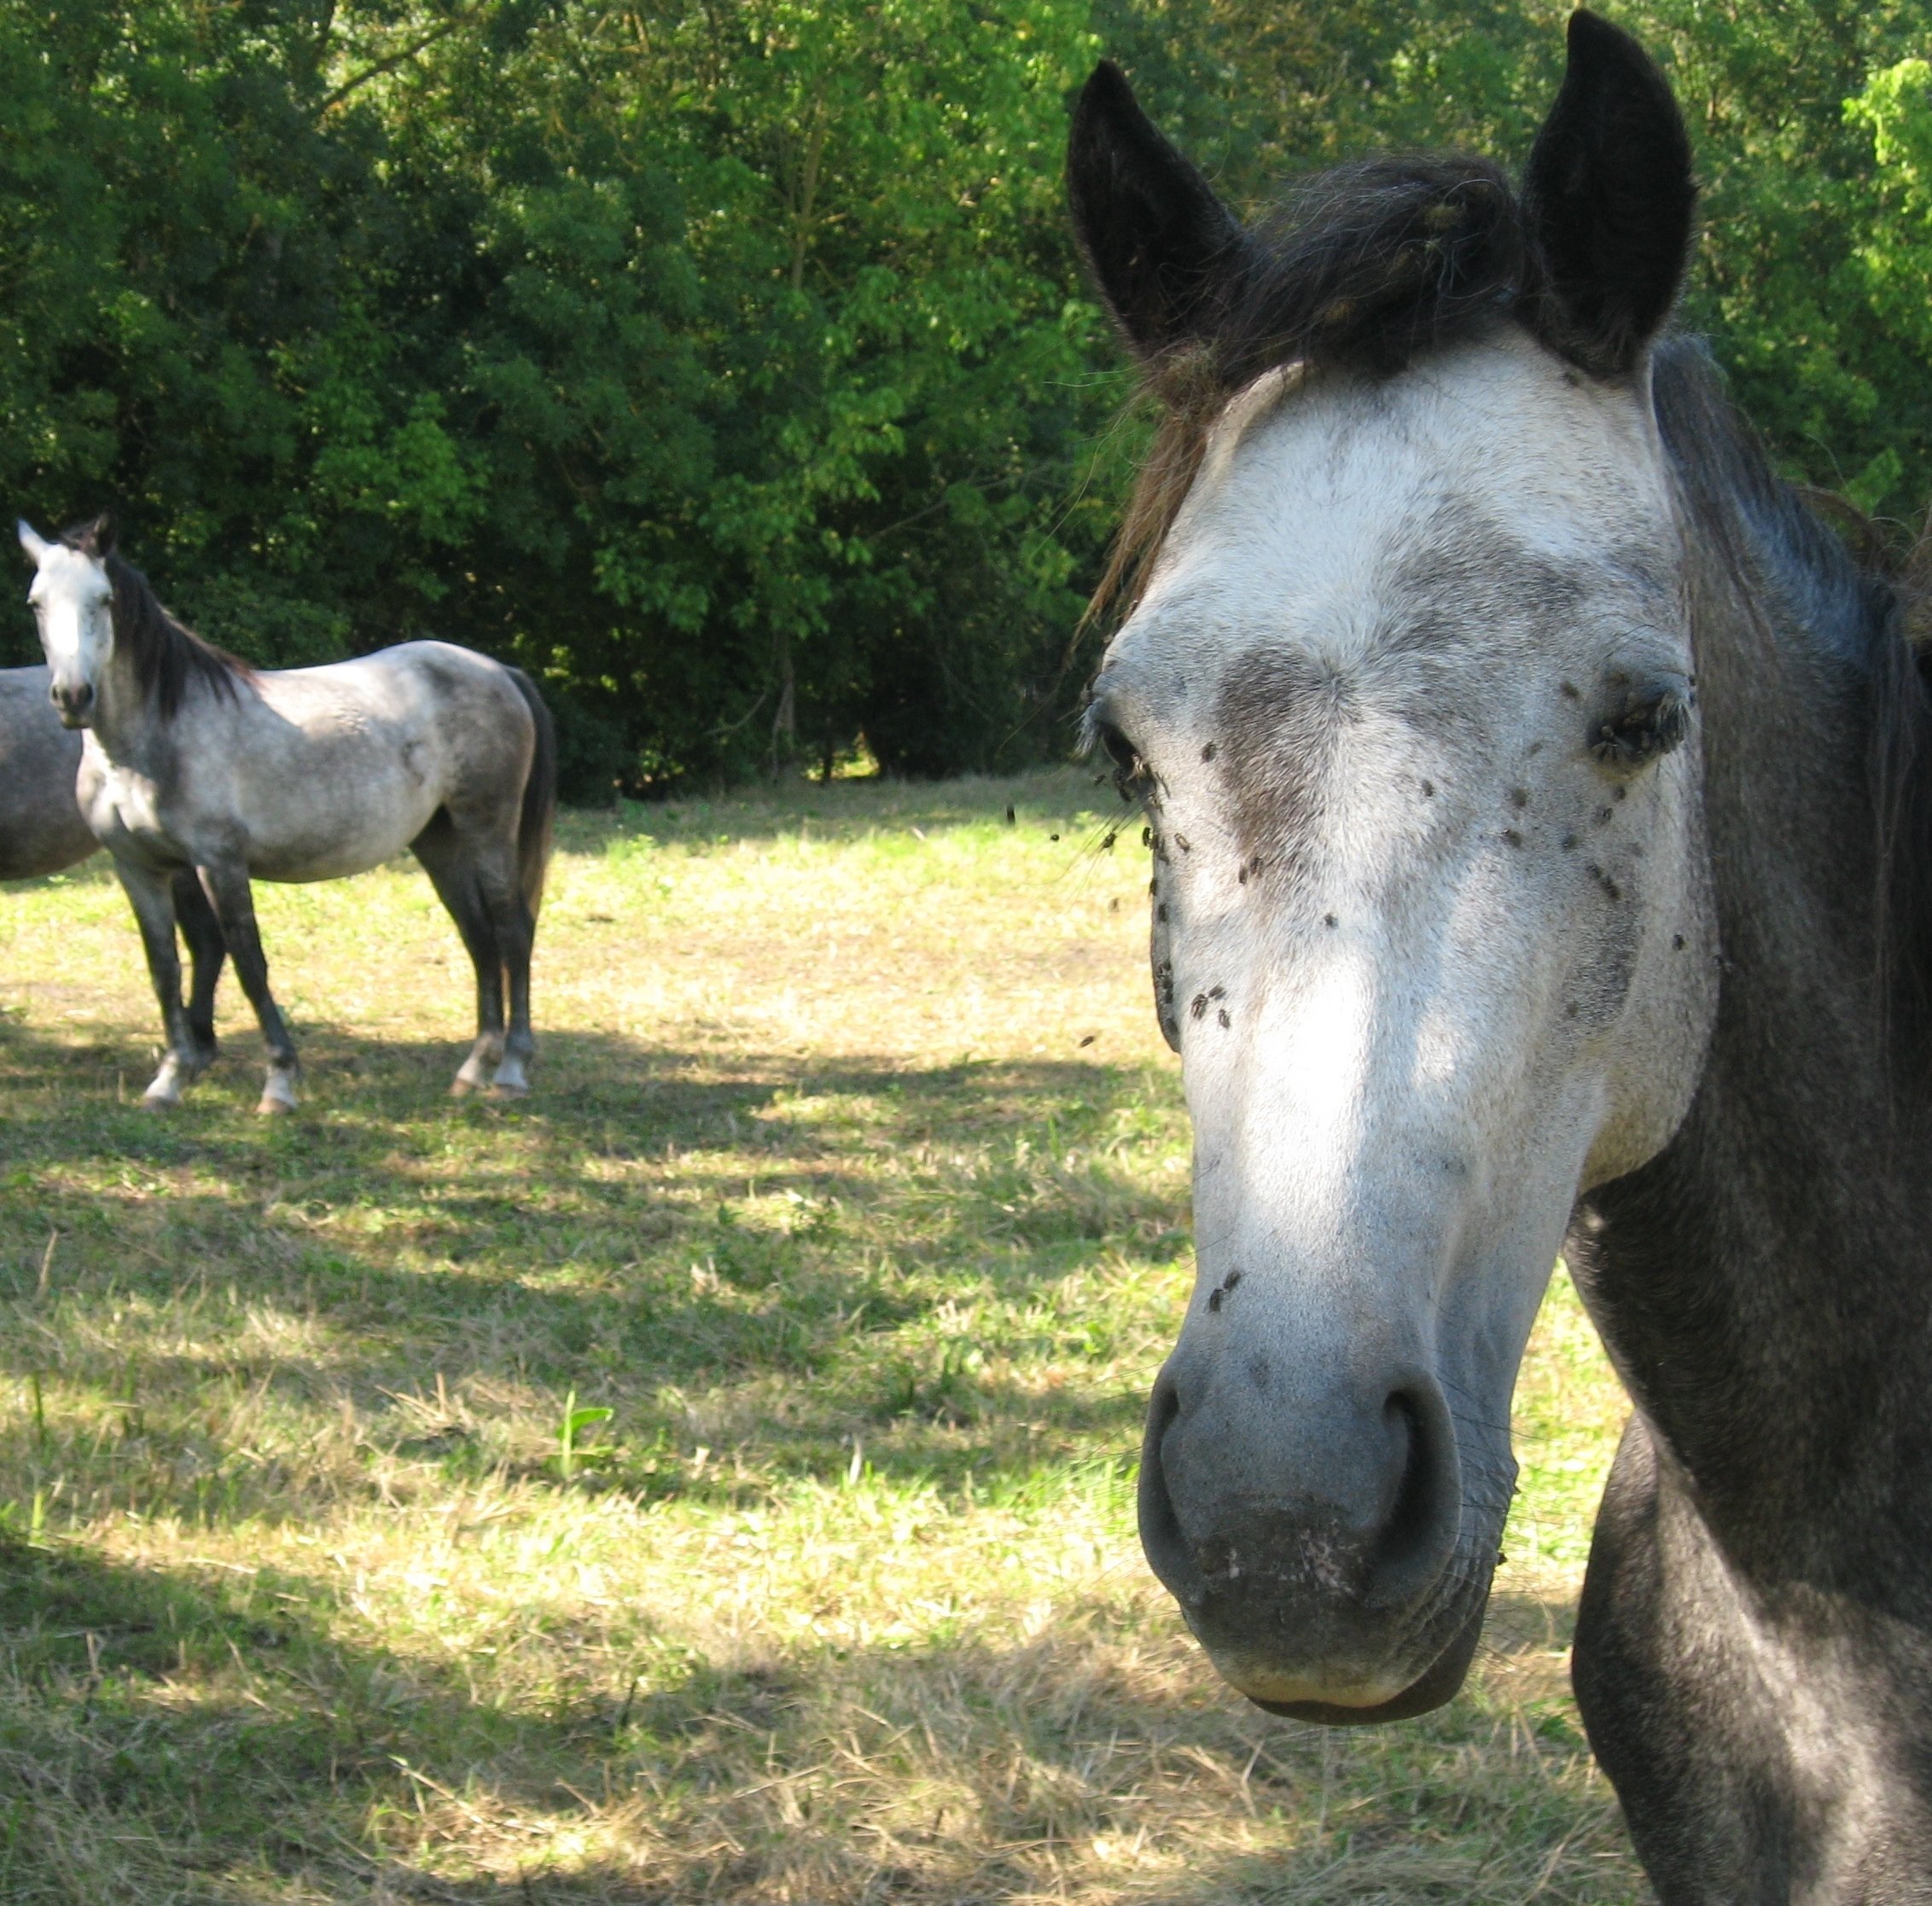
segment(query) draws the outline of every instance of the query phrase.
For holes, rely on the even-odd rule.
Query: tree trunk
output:
[[[795,674],[789,636],[780,636],[778,644],[780,694],[771,727],[770,753],[770,772],[773,779],[795,755],[796,731],[795,710]]]

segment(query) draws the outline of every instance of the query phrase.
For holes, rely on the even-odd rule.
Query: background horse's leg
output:
[[[169,875],[116,859],[116,871],[134,912],[144,946],[151,979],[162,1014],[167,1049],[159,1070],[143,1094],[143,1104],[151,1109],[166,1109],[179,1105],[183,1093],[203,1065],[181,996],[181,968],[177,942],[175,903]]]
[[[475,971],[479,1034],[451,1084],[451,1095],[463,1096],[483,1087],[504,1056],[503,963],[490,915],[477,882],[474,855],[457,833],[445,811],[440,811],[412,844],[412,849],[458,928]]]
[[[254,914],[248,876],[245,866],[201,867],[199,872],[238,976],[258,1018],[269,1055],[268,1070],[258,1111],[265,1113],[292,1112],[296,1105],[295,1083],[299,1071],[296,1052],[281,1014],[269,991],[267,964]]]
[[[195,1044],[197,1072],[212,1061],[218,1049],[213,1024],[213,1002],[227,950],[221,928],[196,874],[191,868],[175,874],[172,886],[172,898],[182,937],[187,943],[192,963],[192,985],[186,1008],[187,1023]]]
[[[528,1067],[533,1057],[534,1043],[530,1015],[530,971],[535,927],[511,863],[501,875],[489,863],[479,881],[491,912],[495,937],[509,989],[509,1022],[503,1056],[490,1084],[493,1096],[521,1097],[529,1090]]]

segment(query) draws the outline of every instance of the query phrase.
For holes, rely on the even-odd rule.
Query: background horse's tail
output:
[[[508,671],[529,708],[535,729],[535,748],[522,794],[518,842],[520,882],[533,923],[539,910],[550,853],[556,805],[556,753],[553,719],[533,681],[521,670],[510,666]]]

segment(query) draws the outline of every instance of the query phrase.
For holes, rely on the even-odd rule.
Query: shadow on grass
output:
[[[1423,1723],[1337,1734],[1276,1722],[1216,1691],[1203,1673],[1155,1672],[1077,1607],[1056,1632],[1017,1647],[814,1653],[779,1662],[716,1665],[639,1636],[633,1653],[521,1702],[475,1699],[459,1664],[348,1645],[329,1629],[334,1584],[267,1570],[212,1582],[105,1564],[69,1547],[0,1546],[0,1882],[9,1901],[209,1897],[531,1902],[758,1900],[996,1902],[1041,1886],[1155,1828],[1187,1850],[1152,1897],[1182,1906],[1246,1899],[1627,1899],[1630,1871],[1605,1792],[1588,1777],[1581,1740],[1552,1692],[1470,1696]],[[1254,1853],[1254,1824],[1273,1823],[1267,1857]]]
[[[904,1069],[672,1052],[608,1039],[553,1037],[544,1094],[526,1107],[450,1107],[434,1044],[364,1051],[320,1028],[311,1110],[282,1124],[209,1092],[172,1121],[113,1103],[110,1053],[0,1030],[0,1353],[20,1399],[44,1374],[71,1400],[39,1428],[19,1409],[3,1463],[17,1503],[120,1507],[197,1526],[319,1517],[417,1479],[425,1499],[488,1474],[564,1487],[541,1446],[495,1440],[483,1387],[608,1401],[616,1448],[578,1487],[724,1505],[769,1500],[786,1478],[835,1479],[854,1453],[886,1477],[1009,1488],[1096,1446],[1130,1463],[1150,1357],[1106,1339],[1114,1307],[1089,1292],[1056,1312],[1057,1281],[1101,1257],[1181,1251],[1180,1211],[1107,1163],[1106,1142],[1148,1090],[1140,1074],[1076,1062]],[[1632,1900],[1638,1895],[1551,1664],[1568,1612],[1524,1598],[1498,1602],[1482,1696],[1403,1729],[1334,1737],[1275,1723],[1218,1692],[1186,1646],[1109,1632],[1108,1611],[1056,1606],[1052,1627],[1025,1647],[803,1648],[771,1660],[697,1659],[642,1608],[543,1686],[479,1698],[460,1646],[423,1658],[343,1641],[358,1629],[339,1575],[125,1568],[61,1544],[0,1551],[0,1893],[13,1898],[528,1902],[992,1902],[1052,1891],[1067,1869],[1152,1830],[1184,1849],[1146,1897],[1174,1906],[1262,1901]],[[996,1372],[947,1368],[946,1308],[965,1301],[1021,1349],[1065,1332],[1070,1364],[1121,1357],[1125,1379],[1043,1398]],[[305,1482],[291,1455],[346,1397],[367,1421],[366,1470]],[[692,1463],[700,1441],[748,1459],[745,1475]]]
[[[345,1647],[303,1617],[329,1607],[328,1585],[264,1572],[231,1589],[102,1563],[72,1547],[0,1546],[0,1891],[9,1901],[223,1897],[298,1881],[327,1898],[411,1897],[456,1900],[655,1900],[672,1896],[596,1863],[562,1874],[508,1857],[509,1875],[450,1882],[422,1869],[436,1837],[425,1817],[460,1787],[469,1791],[455,1806],[497,1827],[488,1854],[538,1836],[528,1816],[565,1831],[591,1808],[577,1788],[607,1774],[621,1740],[616,1700],[571,1702],[562,1712],[519,1711],[466,1699],[433,1669],[385,1653]]]
[[[293,1120],[257,1120],[212,1077],[181,1113],[160,1118],[116,1100],[117,1043],[61,1040],[0,1025],[0,1368],[23,1382],[53,1374],[84,1397],[78,1410],[46,1418],[17,1458],[38,1485],[58,1470],[84,1500],[139,1474],[139,1506],[195,1520],[304,1513],[273,1465],[236,1474],[206,1403],[256,1389],[260,1404],[316,1415],[347,1400],[387,1418],[385,1443],[451,1481],[551,1473],[550,1454],[492,1435],[463,1409],[436,1422],[393,1400],[479,1381],[515,1388],[532,1409],[572,1394],[617,1412],[587,1485],[742,1500],[777,1476],[836,1477],[859,1441],[875,1472],[946,1482],[1025,1473],[1097,1435],[1126,1456],[1137,1441],[1141,1382],[1028,1384],[1033,1363],[1105,1364],[1125,1324],[1058,1292],[1105,1257],[1164,1264],[1187,1247],[1178,1195],[1152,1194],[1106,1152],[1149,1090],[1140,1072],[1070,1062],[968,1064],[928,1069],[683,1054],[602,1036],[551,1034],[541,1092],[519,1107],[451,1103],[440,1092],[443,1049],[428,1042],[356,1053],[329,1027],[315,1031],[312,1102]],[[763,1471],[693,1468],[697,1447],[730,1447]]]

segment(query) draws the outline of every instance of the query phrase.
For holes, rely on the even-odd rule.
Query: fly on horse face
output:
[[[57,872],[93,854],[99,845],[79,809],[74,791],[83,750],[80,735],[64,728],[49,702],[49,671],[43,666],[0,670],[0,880],[28,879]]]
[[[327,667],[259,672],[202,641],[162,608],[143,576],[118,555],[105,518],[47,542],[21,522],[19,538],[38,569],[29,595],[50,668],[50,701],[67,727],[85,729],[77,793],[93,834],[109,849],[138,922],[165,1024],[168,1049],[144,1102],[170,1107],[214,1056],[212,999],[224,941],[269,1048],[261,1112],[293,1110],[298,1066],[294,1048],[272,995],[252,902],[252,880],[303,881],[352,875],[410,848],[453,916],[476,970],[479,1033],[452,1088],[515,1097],[528,1090],[530,956],[552,835],[555,754],[550,715],[527,676],[446,642],[413,642]],[[194,998],[181,1000],[177,923],[196,956]]]
[[[1151,814],[1156,1008],[1182,1064],[1194,1128],[1197,1287],[1149,1407],[1139,1499],[1145,1552],[1223,1675],[1267,1709],[1327,1723],[1399,1719],[1452,1698],[1475,1649],[1515,1473],[1506,1424],[1522,1349],[1561,1246],[1635,1403],[1597,1525],[1573,1658],[1581,1712],[1663,1901],[1932,1900],[1932,736],[1907,586],[1860,562],[1776,476],[1700,347],[1667,328],[1690,247],[1694,192],[1685,131],[1663,77],[1624,33],[1583,12],[1570,21],[1567,76],[1518,185],[1478,160],[1376,160],[1313,180],[1272,221],[1246,230],[1144,117],[1119,71],[1103,65],[1079,102],[1068,162],[1075,229],[1095,280],[1165,411],[1103,595],[1123,613],[1091,690],[1091,731]]]

